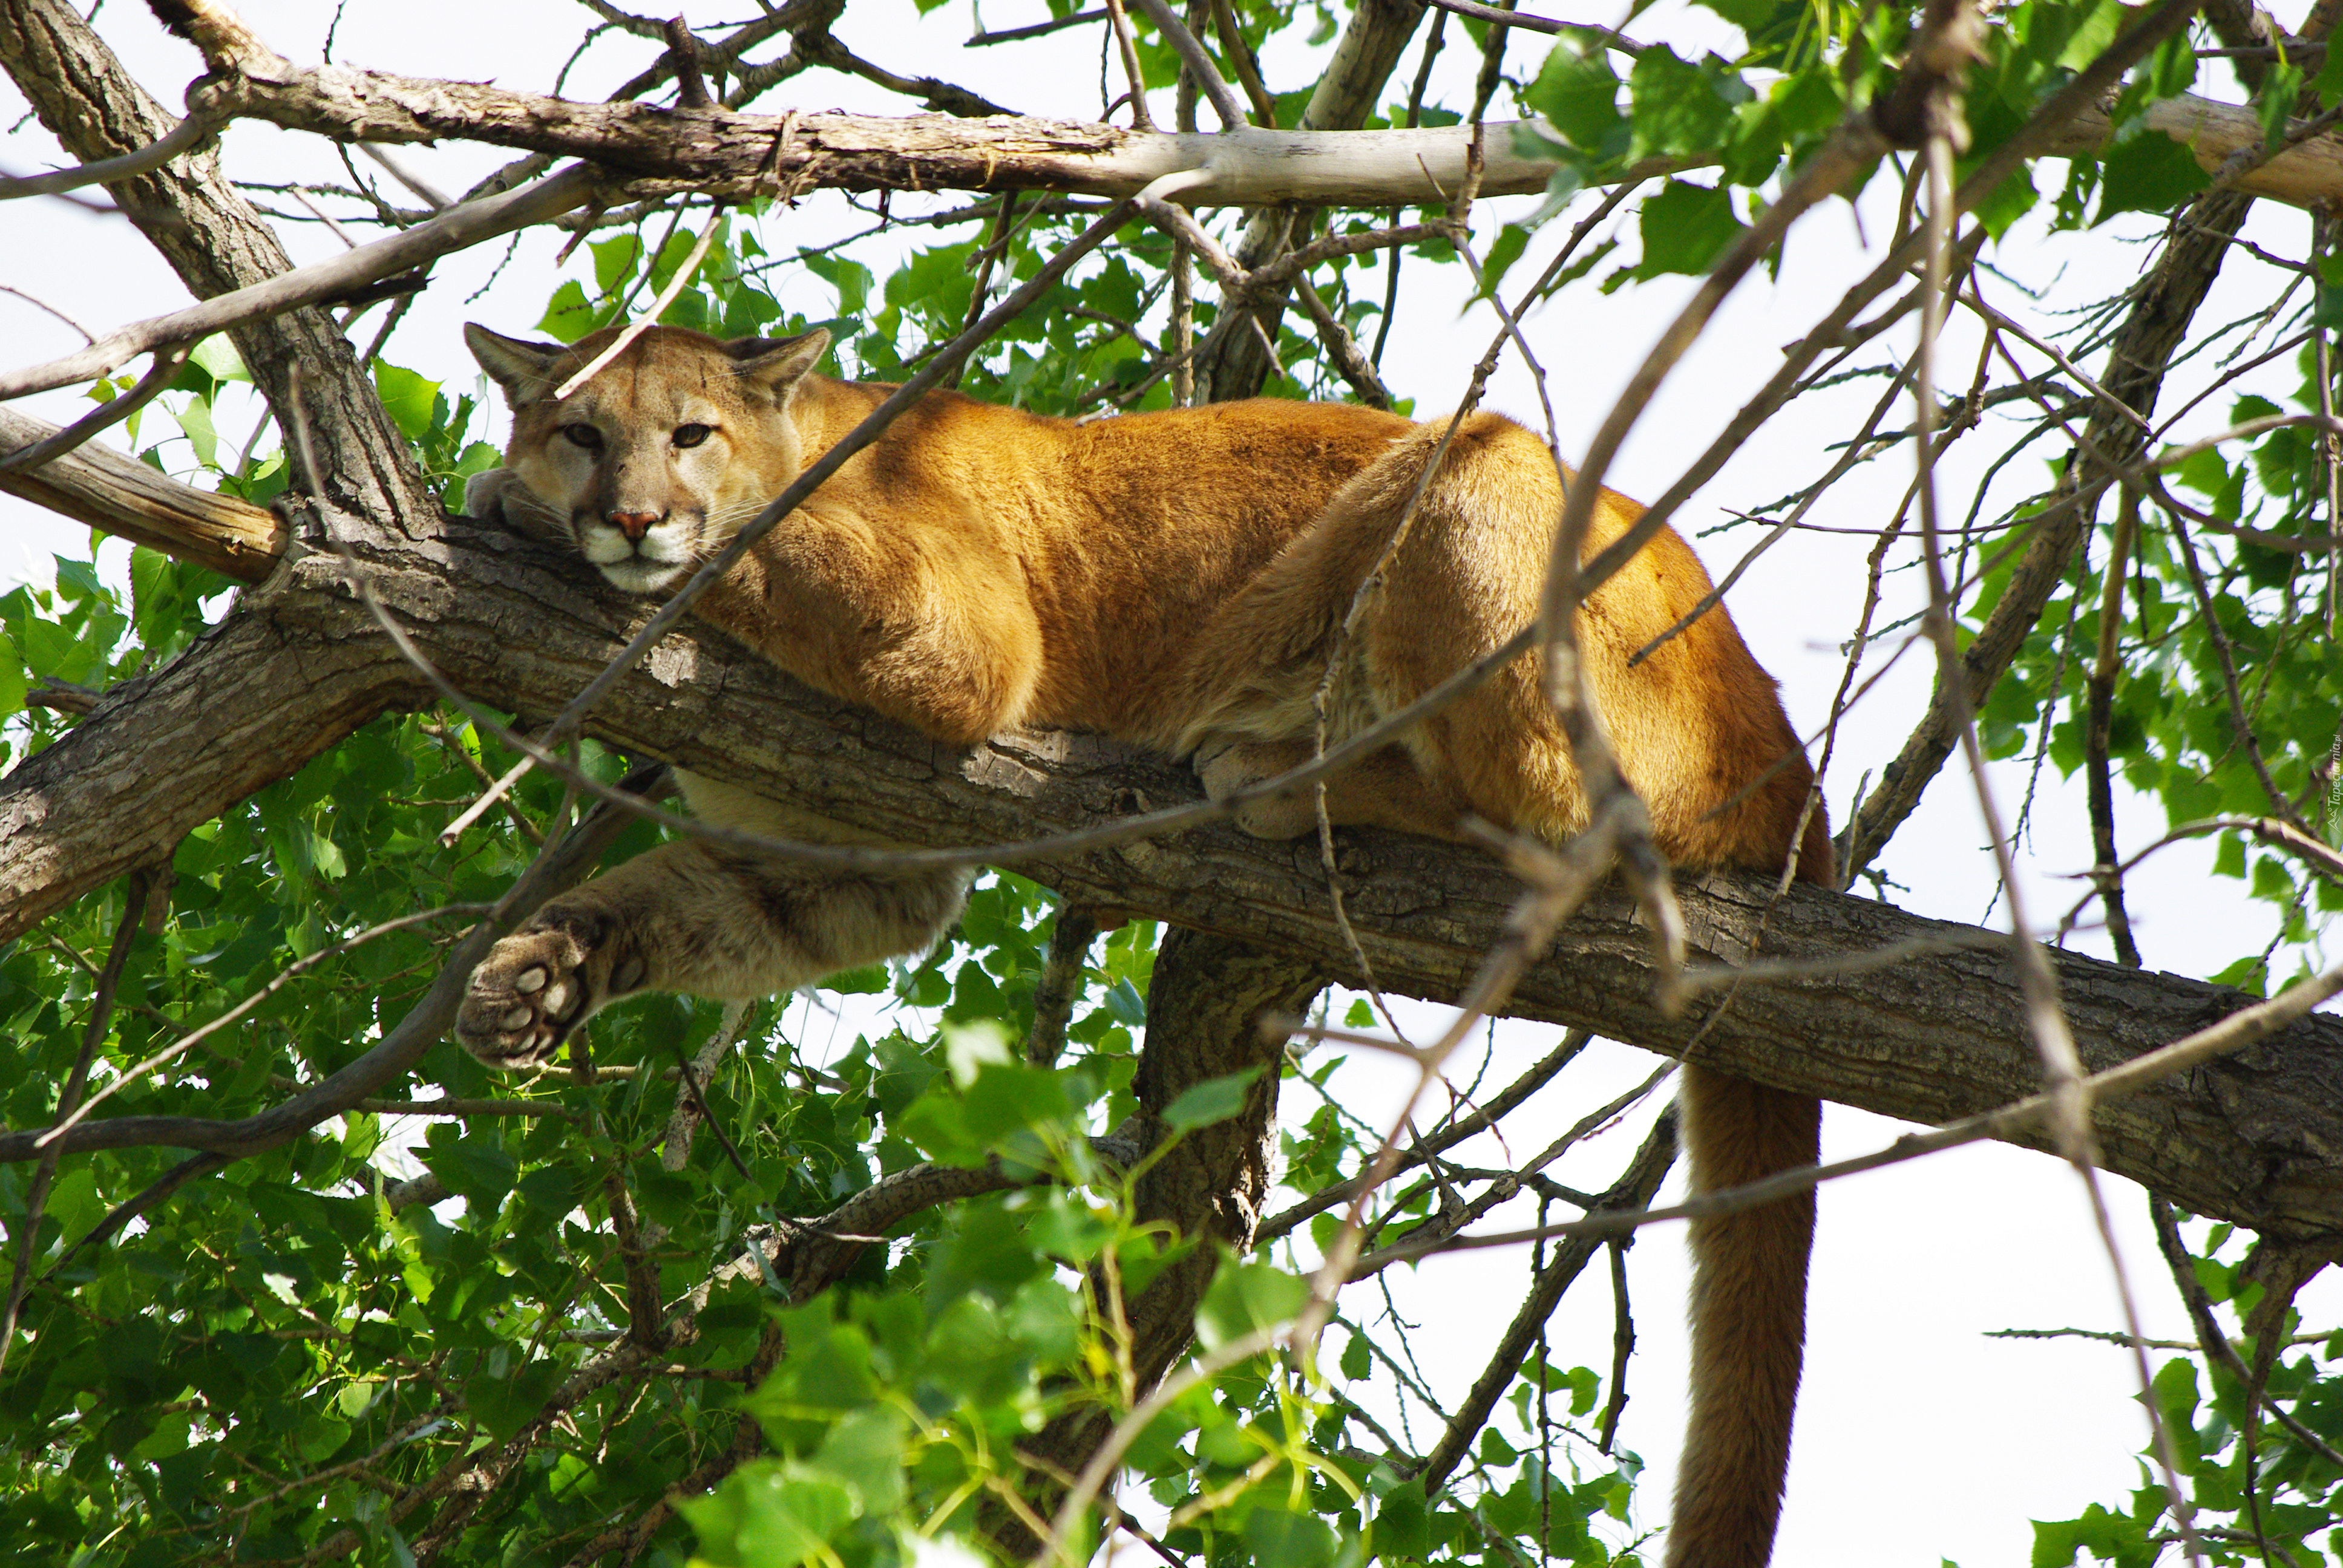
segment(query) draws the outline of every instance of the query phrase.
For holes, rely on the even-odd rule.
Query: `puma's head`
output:
[[[501,388],[514,417],[500,499],[515,522],[538,524],[571,543],[617,586],[645,594],[669,590],[765,506],[801,471],[801,443],[789,413],[792,398],[828,346],[830,334],[819,328],[784,340],[746,339],[725,343],[679,327],[652,326],[567,397],[556,394],[619,335],[619,327],[597,332],[568,347],[526,342],[468,324],[466,340],[481,366]]]

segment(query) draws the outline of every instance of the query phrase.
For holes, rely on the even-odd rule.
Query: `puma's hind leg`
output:
[[[1396,710],[1490,655],[1534,619],[1562,499],[1561,479],[1544,444],[1510,420],[1483,413],[1463,421],[1387,561],[1358,628],[1362,678],[1377,717]],[[1541,689],[1535,655],[1517,658],[1409,731],[1404,743],[1427,783],[1493,823],[1559,840],[1583,829],[1587,813],[1580,777],[1556,715]],[[1353,535],[1348,555],[1370,543],[1380,552],[1397,528],[1443,427],[1422,427],[1344,487],[1322,525],[1332,535]]]
[[[1306,759],[1312,750],[1314,700],[1332,658],[1343,664],[1328,693],[1329,744],[1338,744],[1491,653],[1533,618],[1561,501],[1560,480],[1545,447],[1516,425],[1492,414],[1465,420],[1395,546],[1403,515],[1443,428],[1426,425],[1405,434],[1340,489],[1319,517],[1215,615],[1182,671],[1184,722],[1172,749],[1193,755],[1214,798]],[[1338,809],[1330,782],[1330,814],[1336,822],[1369,823],[1450,838],[1463,811],[1559,839],[1584,826],[1583,793],[1560,727],[1533,677],[1534,660],[1521,658],[1351,772]],[[1247,805],[1240,821],[1263,836],[1294,836],[1315,824],[1308,794]],[[1341,630],[1360,584],[1382,569],[1351,636]]]
[[[1403,748],[1386,747],[1325,779],[1327,815],[1331,824],[1381,827],[1433,838],[1454,839],[1463,804],[1428,781]],[[1314,743],[1297,740],[1237,740],[1216,737],[1197,748],[1193,763],[1209,797],[1215,802],[1307,763],[1315,754]],[[1237,826],[1252,836],[1277,840],[1302,837],[1317,830],[1315,787],[1304,784],[1282,794],[1243,802],[1233,812]]]
[[[549,902],[519,930],[499,941],[474,972],[455,1028],[459,1041],[492,1067],[525,1068],[546,1060],[578,1025],[608,1001],[644,990],[664,990],[723,999],[752,999],[785,992],[840,970],[925,948],[956,918],[968,887],[967,872],[941,871],[896,877],[852,874],[744,856],[692,841],[662,845]]]

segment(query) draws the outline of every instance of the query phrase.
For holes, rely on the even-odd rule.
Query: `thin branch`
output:
[[[1261,75],[1258,60],[1243,35],[1229,0],[1210,0],[1212,22],[1254,112],[1254,125],[1264,129],[1277,129],[1274,102]]]
[[[127,419],[171,385],[188,358],[193,345],[180,342],[156,347],[151,367],[133,387],[101,404],[79,419],[45,438],[0,456],[0,474],[28,473],[74,451],[100,432]]]
[[[1393,1173],[1424,1162],[1492,1128],[1553,1080],[1592,1040],[1590,1031],[1572,1029],[1548,1055],[1470,1115],[1413,1142],[1398,1158]],[[1259,1224],[1253,1234],[1257,1249],[1282,1238],[1317,1214],[1353,1200],[1368,1188],[1365,1175],[1323,1188]],[[1295,1020],[1293,1033],[1306,1032]],[[1277,1020],[1282,1030],[1289,1020]]]
[[[69,327],[85,338],[85,343],[95,343],[96,336],[78,320],[57,307],[24,289],[9,285],[0,284],[0,292],[14,296],[24,300]]]
[[[2138,497],[2137,489],[2126,486],[2103,578],[2097,657],[2087,679],[2085,737],[2088,809],[2094,844],[2092,877],[2118,961],[2127,968],[2139,968],[2142,961],[2129,921],[2117,856],[2111,767],[2112,699],[2121,670],[2118,644],[2122,620],[2122,592],[2137,529]]]
[[[1249,128],[1242,106],[1207,51],[1182,23],[1165,0],[1131,0],[1131,4],[1146,15],[1168,44],[1172,47],[1212,104],[1225,130],[1235,131]]]
[[[2232,1377],[2252,1402],[2270,1415],[2312,1454],[2338,1471],[2343,1471],[2343,1455],[2269,1395],[2245,1366],[2215,1319],[2212,1302],[2195,1273],[2194,1261],[2182,1240],[2171,1204],[2151,1192],[2150,1210],[2161,1250],[2198,1337],[2195,1347]]]
[[[2293,803],[2270,775],[2239,688],[2235,657],[2184,521],[2175,513],[2168,519],[2199,613],[2198,621],[2217,655],[2234,738],[2244,753],[2274,810],[2282,817],[2293,816]]]
[[[690,251],[642,316],[621,330],[616,338],[558,387],[551,395],[554,401],[566,398],[618,357],[661,317],[689,285],[708,255],[725,218],[720,207],[712,213]],[[656,256],[649,258],[649,266],[656,266]]]
[[[1134,128],[1142,131],[1152,131],[1156,128],[1146,102],[1147,86],[1137,55],[1131,28],[1120,0],[1109,0],[1107,8],[1114,38],[1120,52],[1127,83]]]
[[[0,201],[60,194],[91,185],[123,180],[156,170],[204,142],[220,128],[222,120],[204,114],[192,114],[182,119],[168,134],[146,146],[117,156],[43,175],[25,176],[0,176]]]
[[[265,282],[220,295],[183,309],[122,327],[86,348],[42,365],[0,375],[0,399],[13,398],[108,375],[132,357],[169,344],[191,342],[239,325],[343,297],[354,290],[414,271],[438,256],[558,216],[587,200],[598,175],[580,165],[518,191],[459,206],[428,222],[317,264],[297,268]]]
[[[1605,1241],[1591,1233],[1572,1237],[1540,1274],[1487,1361],[1487,1365],[1434,1445],[1417,1475],[1428,1493],[1441,1487],[1456,1467],[1504,1393],[1522,1373],[1523,1359],[1564,1293]],[[1597,1212],[1638,1210],[1647,1204],[1675,1160],[1678,1149],[1676,1117],[1672,1107],[1662,1113],[1625,1171],[1598,1201]]]
[[[1006,29],[977,32],[969,36],[966,46],[981,47],[1024,40],[1050,35],[1108,17],[1110,14],[1106,7],[1084,10],[1041,23]]]

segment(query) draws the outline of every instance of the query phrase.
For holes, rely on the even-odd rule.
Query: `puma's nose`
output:
[[[660,515],[646,512],[613,512],[606,515],[606,521],[618,528],[631,542],[639,543],[649,529],[660,520]]]

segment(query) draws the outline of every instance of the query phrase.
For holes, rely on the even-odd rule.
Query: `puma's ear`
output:
[[[827,329],[818,328],[784,339],[748,338],[727,343],[724,347],[736,362],[737,372],[743,380],[762,387],[777,403],[785,403],[798,384],[815,368],[831,341]]]
[[[467,324],[464,329],[466,343],[485,372],[502,388],[508,405],[517,407],[545,396],[557,383],[553,369],[570,351],[561,346],[533,343],[503,336],[476,324]]]

